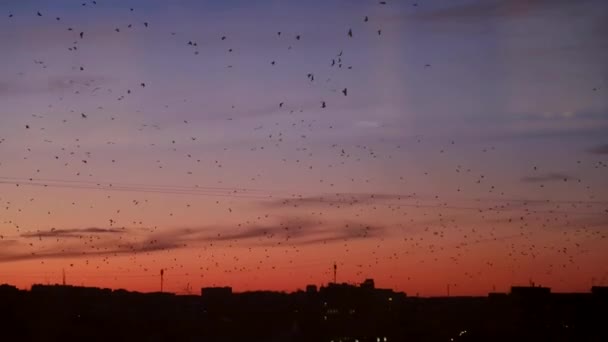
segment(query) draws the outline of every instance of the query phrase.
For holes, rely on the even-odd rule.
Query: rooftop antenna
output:
[[[161,294],[163,292],[164,278],[164,269],[161,269],[160,272],[160,290]]]
[[[334,284],[338,283],[337,282],[337,264],[334,262],[333,268],[334,272]]]

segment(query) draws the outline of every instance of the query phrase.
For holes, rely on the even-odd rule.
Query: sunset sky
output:
[[[373,277],[377,285],[423,296],[445,295],[447,283],[455,295],[481,295],[532,282],[561,291],[588,291],[592,285],[608,285],[608,2],[601,0],[449,0],[386,0],[254,0],[96,0],[2,0],[0,4],[0,282],[27,288],[36,283],[61,283],[64,269],[68,284],[148,291],[160,290],[160,270],[165,269],[165,290],[179,293],[198,292],[201,287],[230,285],[237,291],[263,289],[291,291],[332,281],[334,261],[338,266],[337,282],[358,283]]]

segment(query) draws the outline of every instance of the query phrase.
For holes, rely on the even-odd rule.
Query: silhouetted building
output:
[[[367,279],[359,286],[362,288],[368,289],[372,289],[372,291],[375,287],[374,280],[372,279]]]
[[[491,292],[489,293],[488,294],[488,298],[495,299],[504,299],[508,298],[508,294],[507,293],[499,292]]]
[[[546,287],[536,286],[513,286],[510,293],[512,296],[528,298],[534,297],[538,298],[539,297],[548,297],[551,293],[551,289]]]
[[[229,311],[233,309],[233,295],[231,287],[208,287],[201,289],[201,302],[205,311],[210,312],[218,313],[219,312],[225,312]]]
[[[605,298],[608,298],[608,286],[593,286],[591,290],[592,294],[597,296],[601,296]]]
[[[19,293],[19,291],[17,287],[10,285],[6,284],[2,284],[1,286],[0,284],[0,295],[14,295],[18,293]]]
[[[205,298],[229,298],[232,294],[232,288],[230,287],[207,287],[201,289],[201,296]]]

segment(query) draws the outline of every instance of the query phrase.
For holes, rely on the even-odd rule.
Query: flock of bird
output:
[[[259,122],[248,133],[259,139],[242,149],[223,145],[217,153],[206,153],[197,148],[206,144],[205,137],[193,134],[191,117],[179,119],[181,135],[166,139],[164,124],[145,120],[146,112],[138,111],[142,122],[135,126],[125,127],[133,138],[159,136],[152,140],[142,138],[143,147],[107,138],[108,151],[120,146],[128,148],[130,155],[98,153],[86,146],[86,137],[78,131],[87,121],[90,135],[104,126],[121,127],[121,111],[109,109],[117,103],[128,102],[130,97],[152,98],[146,93],[156,85],[144,78],[124,90],[113,89],[92,79],[74,77],[63,86],[73,93],[60,95],[45,114],[35,114],[7,127],[0,116],[0,153],[4,145],[20,146],[20,175],[6,174],[8,155],[0,154],[0,269],[11,263],[28,262],[40,265],[33,283],[62,264],[92,278],[91,284],[102,281],[97,275],[114,279],[140,275],[147,281],[157,276],[159,266],[192,282],[216,282],[220,279],[241,279],[242,283],[262,284],[262,274],[298,276],[314,283],[320,273],[329,280],[335,260],[350,282],[374,275],[405,291],[411,282],[424,283],[425,270],[461,273],[454,285],[463,288],[472,283],[493,283],[495,274],[529,274],[531,264],[542,264],[544,272],[538,278],[568,281],[564,275],[584,269],[583,261],[596,256],[598,248],[607,245],[608,203],[601,199],[606,189],[596,189],[583,177],[555,174],[539,165],[524,166],[531,175],[526,183],[530,190],[541,193],[538,200],[512,196],[509,188],[482,168],[463,161],[447,170],[420,167],[405,176],[394,170],[361,176],[369,166],[390,165],[412,150],[432,151],[439,158],[458,158],[459,142],[449,138],[438,148],[420,136],[400,144],[380,139],[373,144],[337,141],[324,145],[314,141],[316,130],[338,130],[331,120],[333,103],[361,96],[343,83],[340,73],[334,72],[330,78],[320,71],[311,71],[301,78],[326,90],[311,109],[281,98],[272,110],[285,116],[275,122]],[[67,23],[70,18],[52,16],[49,11],[40,10],[29,13],[9,13],[3,17],[16,26],[24,16],[53,20],[73,34],[65,49],[76,56],[72,71],[89,71],[86,59],[78,57],[83,45],[96,43],[87,30]],[[264,187],[264,167],[242,159],[244,149],[253,158],[284,165],[281,171],[296,184],[300,176],[318,181],[317,188],[295,190]],[[164,184],[120,180],[106,181],[108,169],[130,174],[131,160],[146,154],[162,156],[141,167],[151,174],[178,175],[179,186],[170,178]],[[356,72],[357,64],[349,62],[352,51],[342,47],[327,58],[327,65],[338,72]],[[108,29],[119,35],[131,30],[151,30],[155,23],[137,15],[138,9],[127,7],[123,10],[133,14],[132,21]],[[186,53],[203,57],[207,45],[167,29],[168,36],[181,42]],[[372,15],[351,19],[365,26],[378,40],[388,32]],[[573,159],[567,167],[606,173],[607,163],[600,160],[593,162]],[[306,36],[296,32],[276,31],[277,40],[290,36],[282,48],[295,51]],[[549,187],[571,190],[584,195],[575,200],[552,200]],[[102,93],[103,102],[92,111],[64,104],[74,98],[98,101]],[[476,150],[478,160],[500,158],[500,147],[485,145]],[[223,33],[216,38],[228,54],[235,54],[239,47]],[[65,214],[83,218],[87,225],[83,228],[55,225],[66,220]],[[42,55],[32,62],[42,73],[54,67]],[[455,179],[459,186],[447,189],[432,184],[443,177]],[[393,184],[393,193],[366,190],[387,182]],[[357,29],[345,27],[343,41],[358,39]],[[328,121],[305,115],[311,110],[322,111]],[[239,120],[230,115],[220,121],[228,127]],[[45,168],[61,169],[60,177],[45,174]],[[392,1],[378,1],[381,10],[390,11]],[[608,282],[608,271],[597,276],[596,282]],[[281,59],[269,59],[270,66],[278,69]],[[88,217],[106,216],[103,221],[87,222]],[[236,171],[246,175],[247,182],[231,175]],[[88,1],[80,5],[94,8],[100,1]],[[199,228],[182,226],[184,222],[199,222]],[[208,174],[221,175],[214,185]],[[425,192],[418,191],[420,184],[430,184]],[[2,136],[17,131],[21,132],[10,139]],[[227,64],[225,69],[236,69],[235,64]],[[237,278],[222,278],[221,273]]]

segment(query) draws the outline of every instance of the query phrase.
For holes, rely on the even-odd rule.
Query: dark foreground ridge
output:
[[[441,297],[429,298],[407,297],[405,293],[376,288],[371,278],[358,286],[331,283],[318,289],[313,285],[307,286],[306,290],[289,293],[264,291],[233,293],[230,287],[203,288],[200,296],[182,296],[166,293],[151,293],[147,294],[117,290],[59,285],[33,285],[30,291],[23,291],[9,285],[0,285],[0,340],[7,341],[300,341],[361,341],[383,342],[388,341],[608,341],[608,287],[593,287],[589,293],[553,293],[546,287],[512,287],[510,293],[492,293],[485,297]]]

